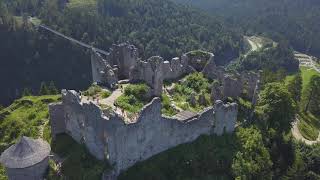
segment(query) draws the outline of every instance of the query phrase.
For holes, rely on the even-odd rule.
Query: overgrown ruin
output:
[[[183,143],[192,142],[201,135],[232,133],[235,129],[238,111],[238,105],[234,103],[226,103],[222,101],[229,97],[235,98],[245,93],[253,101],[256,97],[259,81],[259,75],[252,73],[235,74],[227,73],[223,68],[215,66],[213,53],[199,51],[193,51],[167,61],[157,55],[144,61],[138,58],[138,52],[134,45],[125,44],[114,45],[106,56],[101,55],[93,49],[91,59],[93,81],[114,90],[110,98],[92,100],[73,90],[62,90],[62,103],[51,104],[49,108],[52,136],[62,133],[66,133],[80,143],[84,143],[92,155],[101,160],[107,160],[113,167],[113,175],[105,178],[114,178],[122,171],[132,166],[137,162],[145,160],[154,155]],[[161,94],[167,90],[164,86],[164,81],[177,81],[184,76],[194,72],[202,72],[206,78],[217,80],[212,86],[211,99],[212,105],[199,112],[181,111],[173,117],[169,117],[162,114]],[[113,104],[114,100],[123,92],[118,87],[121,82],[131,83],[144,82],[151,88],[150,96],[152,100],[133,116],[129,116]]]

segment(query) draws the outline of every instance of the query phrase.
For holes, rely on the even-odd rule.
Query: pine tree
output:
[[[296,75],[295,75],[293,79],[289,82],[288,86],[288,90],[291,94],[293,99],[297,102],[299,102],[301,99],[302,83],[302,79],[301,72],[300,72]]]
[[[54,82],[52,81],[51,81],[48,88],[49,92],[49,94],[56,95],[54,94],[58,94],[58,90],[55,86]]]
[[[28,88],[24,88],[23,93],[22,91],[22,96],[31,96],[32,94],[31,90]]]
[[[48,95],[49,93],[48,87],[47,86],[45,82],[42,82],[40,88],[39,95]]]
[[[320,106],[320,76],[316,75],[315,75],[313,76],[312,76],[309,84],[307,88],[306,95],[306,103],[304,111],[306,112],[310,110],[310,111],[315,112],[319,112]]]

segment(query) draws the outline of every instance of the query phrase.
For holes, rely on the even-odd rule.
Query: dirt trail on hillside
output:
[[[312,145],[320,142],[320,132],[318,137],[317,140],[313,141],[311,141],[307,139],[304,138],[300,132],[298,126],[299,119],[296,118],[296,121],[295,121],[291,130],[292,133],[295,139],[300,140],[305,143],[309,145]]]

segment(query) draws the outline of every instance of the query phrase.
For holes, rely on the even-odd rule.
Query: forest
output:
[[[308,54],[312,54],[316,56],[320,56],[320,42],[317,40],[320,39],[320,25],[319,21],[320,13],[320,1],[314,0],[240,0],[172,0],[184,4],[188,6],[192,5],[204,10],[208,13],[217,17],[218,17],[231,27],[242,33],[249,35],[259,34],[270,38],[278,42],[284,40],[288,41],[294,48],[296,50],[304,52]]]
[[[189,8],[179,6],[170,1],[144,0],[131,1],[127,0],[92,0],[88,1],[80,0],[72,0],[68,3],[59,0],[1,0],[0,23],[0,60],[0,82],[5,85],[1,90],[0,102],[5,105],[21,95],[24,88],[28,88],[37,93],[41,82],[54,82],[58,88],[83,89],[89,86],[91,77],[90,68],[90,54],[84,49],[40,29],[37,31],[27,20],[27,16],[34,16],[40,19],[42,23],[56,30],[74,38],[106,50],[114,43],[129,42],[138,47],[141,58],[146,58],[156,55],[161,55],[166,59],[170,59],[190,50],[199,49],[207,50],[215,53],[218,64],[225,64],[239,55],[242,39],[240,35],[225,27],[221,21]]]
[[[108,168],[106,163],[94,159],[83,146],[76,143],[69,137],[62,136],[63,144],[56,144],[51,139],[48,107],[49,103],[60,101],[62,96],[56,95],[61,88],[81,90],[86,89],[91,85],[90,54],[87,50],[35,27],[28,20],[28,16],[36,17],[45,25],[74,38],[106,50],[114,43],[129,41],[138,47],[140,56],[145,59],[154,55],[160,55],[168,60],[185,52],[198,49],[214,52],[217,65],[228,65],[231,60],[237,60],[229,66],[234,71],[264,70],[261,74],[261,89],[258,102],[255,106],[248,99],[242,98],[235,99],[227,98],[225,102],[236,102],[239,106],[238,127],[233,134],[225,134],[221,136],[201,136],[195,142],[184,144],[159,154],[143,162],[138,163],[127,171],[121,173],[119,180],[191,180],[226,179],[248,180],[259,179],[293,179],[320,180],[320,144],[308,145],[295,139],[291,130],[297,116],[303,120],[299,125],[305,137],[316,139],[320,128],[318,121],[320,105],[320,76],[308,69],[298,67],[298,61],[294,59],[293,49],[299,50],[317,55],[320,51],[319,36],[319,2],[315,0],[241,0],[175,0],[183,3],[188,2],[205,9],[206,13],[189,6],[181,6],[167,0],[0,0],[0,103],[7,107],[0,107],[0,152],[9,147],[21,136],[42,137],[52,144],[52,150],[70,158],[61,166],[61,172],[57,172],[57,165],[51,161],[46,179],[53,180],[66,178],[78,180],[85,177],[89,179],[101,179],[101,174]],[[265,47],[258,51],[244,55],[243,35],[257,35],[267,36],[279,43],[275,47]],[[144,85],[130,86],[117,103],[121,106],[136,112],[131,106],[142,106],[144,102],[130,103],[130,99],[146,94]],[[175,94],[176,98],[187,98],[188,93],[181,90],[189,88],[185,83],[200,84],[202,89],[209,89],[209,84],[200,74],[180,84],[180,90]],[[170,111],[170,99],[162,97],[167,115],[176,113]],[[97,87],[91,86],[85,93],[103,93]],[[6,180],[5,169],[0,165],[0,180]],[[140,93],[130,98],[135,90]],[[111,92],[105,92],[104,96],[109,96]],[[309,115],[315,118],[310,122]]]

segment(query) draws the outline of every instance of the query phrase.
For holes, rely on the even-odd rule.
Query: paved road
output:
[[[300,140],[305,143],[309,145],[315,144],[320,142],[320,132],[319,135],[316,141],[311,141],[307,139],[305,139],[302,135],[299,130],[298,125],[299,120],[296,117],[296,121],[295,121],[291,130],[292,133],[295,138],[295,139]]]

